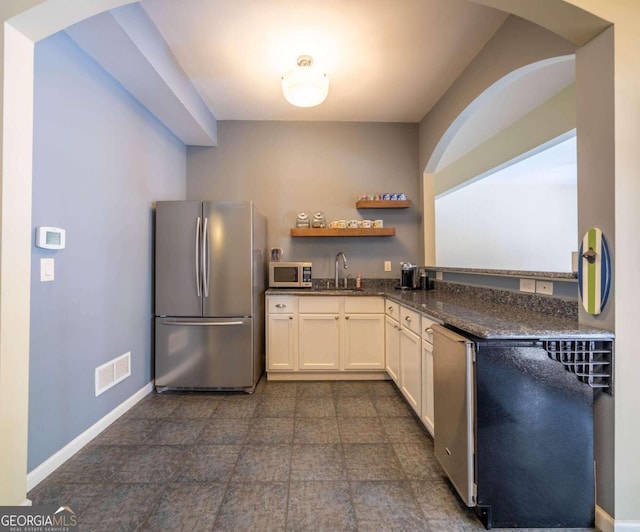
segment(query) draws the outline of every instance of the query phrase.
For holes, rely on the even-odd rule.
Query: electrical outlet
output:
[[[548,295],[552,295],[553,293],[553,282],[549,281],[536,281],[536,292],[540,294]]]
[[[391,261],[384,261],[384,271],[386,272],[390,272],[391,270]]]
[[[536,291],[536,281],[533,279],[520,279],[520,291],[522,292],[531,293],[535,293]]]
[[[436,280],[443,280],[443,272],[439,271],[437,271],[436,274]]]

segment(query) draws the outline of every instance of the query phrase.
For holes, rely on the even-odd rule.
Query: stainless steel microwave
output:
[[[272,288],[289,288],[312,287],[312,262],[269,262],[269,286]]]

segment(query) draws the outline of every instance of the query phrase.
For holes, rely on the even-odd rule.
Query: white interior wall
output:
[[[577,218],[576,186],[548,185],[509,185],[478,182],[436,199],[436,254],[438,265],[473,268],[506,269],[567,272],[571,271],[571,252],[576,250]]]

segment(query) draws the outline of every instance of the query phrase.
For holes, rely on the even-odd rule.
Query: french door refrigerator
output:
[[[266,276],[265,252],[266,246],[266,221],[251,202],[161,201],[156,204],[155,243],[155,387],[160,392],[169,389],[215,390],[230,389],[252,392],[264,369],[264,295]]]

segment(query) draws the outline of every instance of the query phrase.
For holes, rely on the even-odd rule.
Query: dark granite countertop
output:
[[[561,339],[610,339],[614,337],[612,332],[578,324],[577,318],[532,310],[530,306],[511,301],[499,302],[492,298],[437,289],[428,291],[405,291],[386,287],[373,286],[362,289],[334,289],[330,288],[312,289],[268,289],[266,295],[339,296],[383,296],[416,310],[436,320],[482,339],[524,339],[528,340]]]

